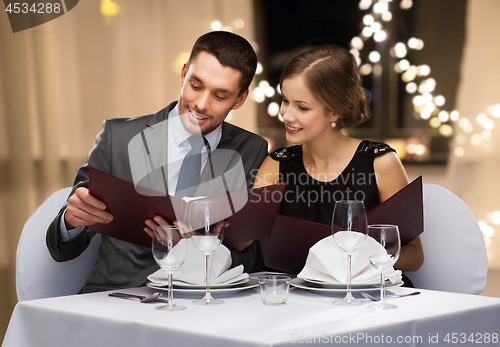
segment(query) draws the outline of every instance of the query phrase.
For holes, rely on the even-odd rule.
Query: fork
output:
[[[418,295],[421,293],[417,291],[415,292],[414,292],[398,295],[394,295],[387,297],[386,298],[386,299],[393,298],[398,298],[407,296]],[[380,301],[380,299],[378,299],[365,292],[361,292],[361,295],[367,299],[374,301]]]

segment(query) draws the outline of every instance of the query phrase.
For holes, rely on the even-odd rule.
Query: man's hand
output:
[[[105,211],[106,207],[105,204],[90,194],[87,188],[79,187],[69,199],[65,215],[65,222],[67,229],[72,229],[81,226],[87,226],[99,223],[108,223],[112,221],[113,217],[111,214]]]
[[[155,215],[154,220],[148,219],[144,222],[147,226],[142,229],[152,238],[153,236],[153,231],[156,226],[161,225],[167,225],[168,223],[160,216],[156,216]]]
[[[153,237],[153,231],[155,227],[159,226],[170,225],[170,223],[166,221],[162,216],[157,215],[152,219],[154,220],[148,219],[144,222],[147,226],[143,229],[150,237]],[[174,226],[179,227],[180,231],[183,236],[187,238],[191,237],[192,232],[187,225],[182,222],[177,220],[172,223]],[[222,228],[222,224],[223,222],[219,222],[215,227],[215,233],[217,234],[221,232]],[[230,224],[228,221],[224,221],[224,226],[226,227]]]
[[[157,215],[152,219],[154,220],[148,219],[144,222],[147,226],[142,229],[151,237],[153,237],[153,230],[158,226],[170,225],[170,223],[166,221],[163,217]],[[187,227],[183,224],[177,221],[173,221],[173,225],[181,228],[181,234],[185,234],[187,230]]]

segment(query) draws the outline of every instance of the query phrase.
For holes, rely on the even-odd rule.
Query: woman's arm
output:
[[[391,152],[375,158],[374,163],[374,168],[376,176],[381,204],[383,202],[403,188],[409,183],[405,170],[400,160],[394,152]],[[399,258],[394,267],[403,271],[417,271],[423,263],[424,259],[424,254],[419,236],[401,248],[401,253]]]
[[[254,182],[254,188],[262,187],[271,185],[279,183],[279,162],[275,160],[268,155],[260,167]]]

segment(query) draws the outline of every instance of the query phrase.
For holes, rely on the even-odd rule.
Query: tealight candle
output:
[[[263,276],[259,277],[259,282],[262,300],[264,304],[271,305],[280,305],[285,303],[287,299],[288,294],[289,286],[291,278],[287,276],[272,275],[274,276]]]
[[[276,293],[276,291],[271,292],[273,293],[266,293],[264,296],[264,303],[269,304],[280,304],[284,303],[283,296],[281,292]]]

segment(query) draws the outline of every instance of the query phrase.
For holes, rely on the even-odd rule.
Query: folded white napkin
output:
[[[347,283],[347,268],[348,262],[347,255],[338,247],[331,235],[317,242],[310,250],[304,267],[297,277],[307,280],[318,281],[333,284],[343,284]],[[368,256],[386,256],[386,252],[382,246],[371,237],[367,237],[363,245],[352,256],[351,284],[371,284],[380,283],[380,273],[369,263]],[[392,268],[385,273],[385,278],[390,280],[393,283],[400,283],[402,275],[401,271]]]
[[[210,285],[223,284],[230,284],[250,277],[247,273],[243,273],[243,264],[229,270],[232,262],[229,249],[223,245],[221,245],[213,251],[210,257],[211,266],[210,267]],[[186,259],[182,266],[173,274],[173,284],[181,284],[204,285],[206,277],[205,270],[205,255],[199,250],[190,238],[188,241],[188,254]],[[147,277],[149,281],[158,286],[168,286],[168,275],[164,270],[160,269]]]

